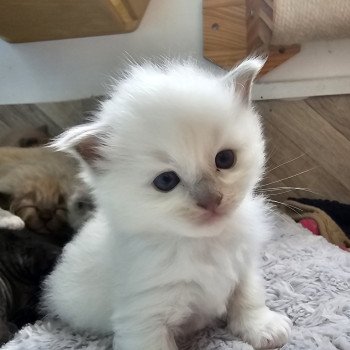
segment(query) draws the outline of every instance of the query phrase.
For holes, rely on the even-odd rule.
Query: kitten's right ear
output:
[[[228,73],[224,76],[224,80],[230,84],[234,83],[236,93],[240,95],[243,103],[249,104],[251,100],[251,91],[254,80],[266,62],[266,58],[260,57],[250,57],[242,62]]]
[[[92,168],[96,168],[96,163],[103,158],[102,152],[103,140],[106,134],[103,130],[101,126],[96,123],[90,123],[73,127],[57,137],[50,145],[57,150],[70,153],[74,156],[83,161]]]

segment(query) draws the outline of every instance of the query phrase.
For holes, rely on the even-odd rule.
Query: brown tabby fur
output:
[[[72,193],[77,181],[75,178],[77,171],[77,165],[75,161],[61,152],[56,152],[50,149],[42,147],[28,148],[6,147],[0,147],[0,192],[1,196],[0,207],[7,210],[21,218],[25,223],[27,228],[39,233],[45,234],[54,233],[67,224],[67,199]]]
[[[47,125],[43,125],[35,128],[31,127],[23,128],[19,128],[8,133],[0,137],[0,146],[23,147],[34,147],[46,144],[49,140],[50,136],[49,134]]]

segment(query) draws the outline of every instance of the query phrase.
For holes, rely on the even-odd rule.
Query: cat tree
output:
[[[203,9],[204,56],[221,67],[229,69],[248,54],[264,54],[270,55],[262,73],[266,73],[284,62],[299,52],[301,43],[317,40],[329,40],[350,37],[350,1],[345,0],[225,0],[203,0]]]

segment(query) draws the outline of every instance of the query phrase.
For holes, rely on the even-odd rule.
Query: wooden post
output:
[[[264,74],[281,64],[300,51],[300,45],[284,46],[272,46],[271,42],[273,27],[273,0],[203,0],[203,24],[204,46],[204,57],[223,68],[229,69],[249,55],[267,55],[268,59],[261,73]]]

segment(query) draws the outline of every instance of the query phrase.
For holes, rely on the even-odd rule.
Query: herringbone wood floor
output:
[[[268,144],[268,168],[262,189],[268,189],[267,192],[272,200],[283,200],[290,196],[298,196],[333,199],[350,203],[350,94],[341,96],[315,97],[297,101],[260,101],[255,104],[262,115]],[[89,99],[79,101],[45,104],[0,106],[0,135],[18,126],[47,124],[52,135],[56,135],[66,128],[82,121],[89,111],[94,110],[95,100]],[[307,190],[295,190],[291,188],[304,188]]]
[[[289,196],[321,198],[332,199],[350,203],[350,96],[342,96],[316,97],[298,101],[262,101],[257,104],[258,109],[263,117],[266,135],[268,142],[268,152],[269,156],[267,177],[265,183],[275,182],[267,187],[291,187],[306,188],[307,190],[295,190],[288,192],[288,188],[282,188],[278,191],[268,191],[272,198],[284,199]],[[292,176],[299,173],[300,175]]]

